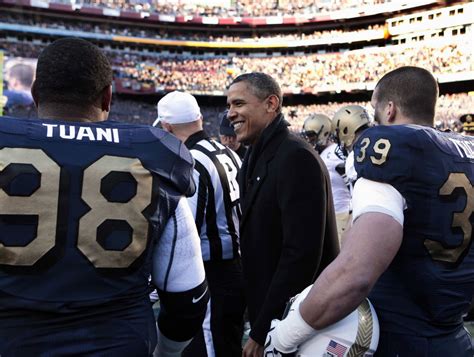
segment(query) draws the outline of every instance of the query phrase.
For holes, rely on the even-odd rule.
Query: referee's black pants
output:
[[[240,257],[232,260],[204,262],[204,265],[211,296],[202,329],[194,338],[190,345],[183,352],[182,356],[197,357],[241,357],[242,351],[243,316],[246,305],[243,288],[243,279]]]

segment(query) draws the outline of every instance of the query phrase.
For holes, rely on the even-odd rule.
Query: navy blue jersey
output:
[[[195,190],[192,178],[193,160],[185,146],[173,136],[157,128],[109,122],[93,123],[76,123],[51,120],[24,120],[1,117],[0,125],[0,326],[14,328],[41,326],[46,321],[54,328],[55,320],[61,334],[65,323],[76,324],[82,319],[104,321],[115,316],[127,316],[132,320],[143,319],[143,309],[148,308],[147,285],[151,270],[152,249],[182,195],[192,195]],[[112,324],[102,330],[116,326],[118,336],[121,332],[120,322]],[[140,311],[135,317],[133,311]]]
[[[397,126],[379,126],[366,130],[358,140],[355,149],[355,167],[359,177],[392,185],[405,198],[407,207],[404,212],[403,240],[399,251],[389,267],[376,284],[369,296],[379,316],[382,331],[429,337],[450,333],[462,327],[462,316],[469,308],[474,292],[474,249],[472,245],[472,232],[474,201],[474,139],[451,133],[443,133],[431,128],[413,125]]]

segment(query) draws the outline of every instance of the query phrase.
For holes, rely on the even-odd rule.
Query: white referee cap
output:
[[[153,124],[154,127],[160,122],[165,122],[171,124],[181,124],[193,122],[201,118],[202,116],[199,106],[194,96],[188,93],[178,91],[174,91],[165,95],[157,104],[158,117]]]

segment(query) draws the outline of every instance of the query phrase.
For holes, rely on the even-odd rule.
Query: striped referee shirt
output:
[[[237,175],[241,165],[241,160],[235,152],[216,141],[209,138],[204,131],[199,131],[190,136],[185,143],[195,160],[194,177],[197,189],[195,194],[188,201],[194,216],[201,243],[202,256],[204,261],[228,260],[240,256],[239,243],[239,221],[241,216],[240,203],[240,193],[237,179]]]

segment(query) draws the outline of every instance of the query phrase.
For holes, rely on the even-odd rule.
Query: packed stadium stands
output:
[[[117,119],[128,121],[151,122],[155,111],[153,102],[166,92],[178,89],[209,98],[221,98],[207,113],[208,122],[213,124],[224,105],[223,98],[227,86],[237,74],[253,71],[263,71],[275,77],[281,84],[285,94],[302,100],[291,100],[285,111],[295,130],[299,129],[306,113],[318,111],[331,115],[343,101],[360,102],[361,94],[366,105],[376,80],[387,71],[402,65],[417,65],[431,70],[444,86],[437,113],[437,126],[457,129],[457,117],[473,106],[473,96],[466,93],[473,90],[474,72],[472,33],[474,3],[461,1],[448,6],[431,1],[355,1],[347,0],[312,2],[304,0],[260,1],[215,2],[215,6],[163,1],[70,1],[26,0],[19,3],[9,0],[0,0],[0,48],[7,58],[35,58],[43,47],[58,37],[75,36],[86,38],[96,43],[107,52],[115,72],[116,109],[113,113]],[[246,21],[221,22],[231,16],[249,16]],[[123,99],[122,94],[146,96],[146,100],[139,99]],[[287,16],[307,14],[304,20]],[[464,90],[455,89],[460,82]],[[351,94],[360,96],[351,100]]]
[[[271,45],[276,42],[284,43],[298,41],[319,40],[311,42],[320,44],[335,43],[345,43],[363,38],[365,42],[372,40],[382,40],[386,34],[386,26],[382,24],[375,24],[360,28],[346,28],[323,30],[308,29],[304,31],[287,33],[277,32],[264,32],[219,34],[214,31],[200,31],[186,32],[175,29],[169,29],[153,28],[137,25],[132,28],[128,25],[105,22],[83,21],[79,24],[75,19],[55,18],[44,16],[31,17],[20,13],[5,12],[0,14],[0,21],[3,25],[10,24],[31,26],[33,32],[35,27],[52,31],[58,30],[77,31],[84,31],[99,34],[110,34],[129,37],[163,39],[210,42],[228,42],[252,44],[261,43]]]
[[[462,126],[459,120],[460,113],[465,113],[474,108],[474,95],[469,95],[465,93],[459,93],[457,94],[448,94],[440,96],[437,103],[437,112],[435,118],[436,127],[443,130],[448,129],[456,131],[462,131]],[[115,96],[112,105],[110,119],[134,123],[149,124],[153,123],[156,118],[156,106],[153,102],[130,98],[130,97]],[[291,124],[290,129],[295,132],[300,132],[305,118],[309,113],[320,113],[332,117],[339,108],[343,105],[356,104],[361,105],[367,108],[370,113],[374,112],[367,100],[363,102],[332,102],[325,104],[293,105],[286,105],[284,101],[283,111],[284,115]],[[225,110],[225,106],[211,106],[199,103],[204,117],[206,129],[212,136],[218,137],[218,131],[220,114]],[[4,114],[19,117],[36,118],[36,112],[33,106],[28,107],[15,107]],[[201,101],[198,96],[198,101]]]
[[[360,1],[350,0],[328,1],[294,0],[264,0],[256,2],[249,0],[242,0],[233,2],[229,1],[213,1],[192,3],[188,2],[157,0],[134,1],[116,0],[61,0],[56,2],[75,5],[83,5],[108,9],[115,9],[132,11],[137,12],[151,12],[169,15],[184,15],[191,16],[195,15],[204,16],[218,16],[222,17],[231,16],[258,16],[262,17],[280,15],[326,13],[343,10],[352,9],[357,9],[382,5],[387,4],[403,4],[403,1],[391,0],[366,0]]]

